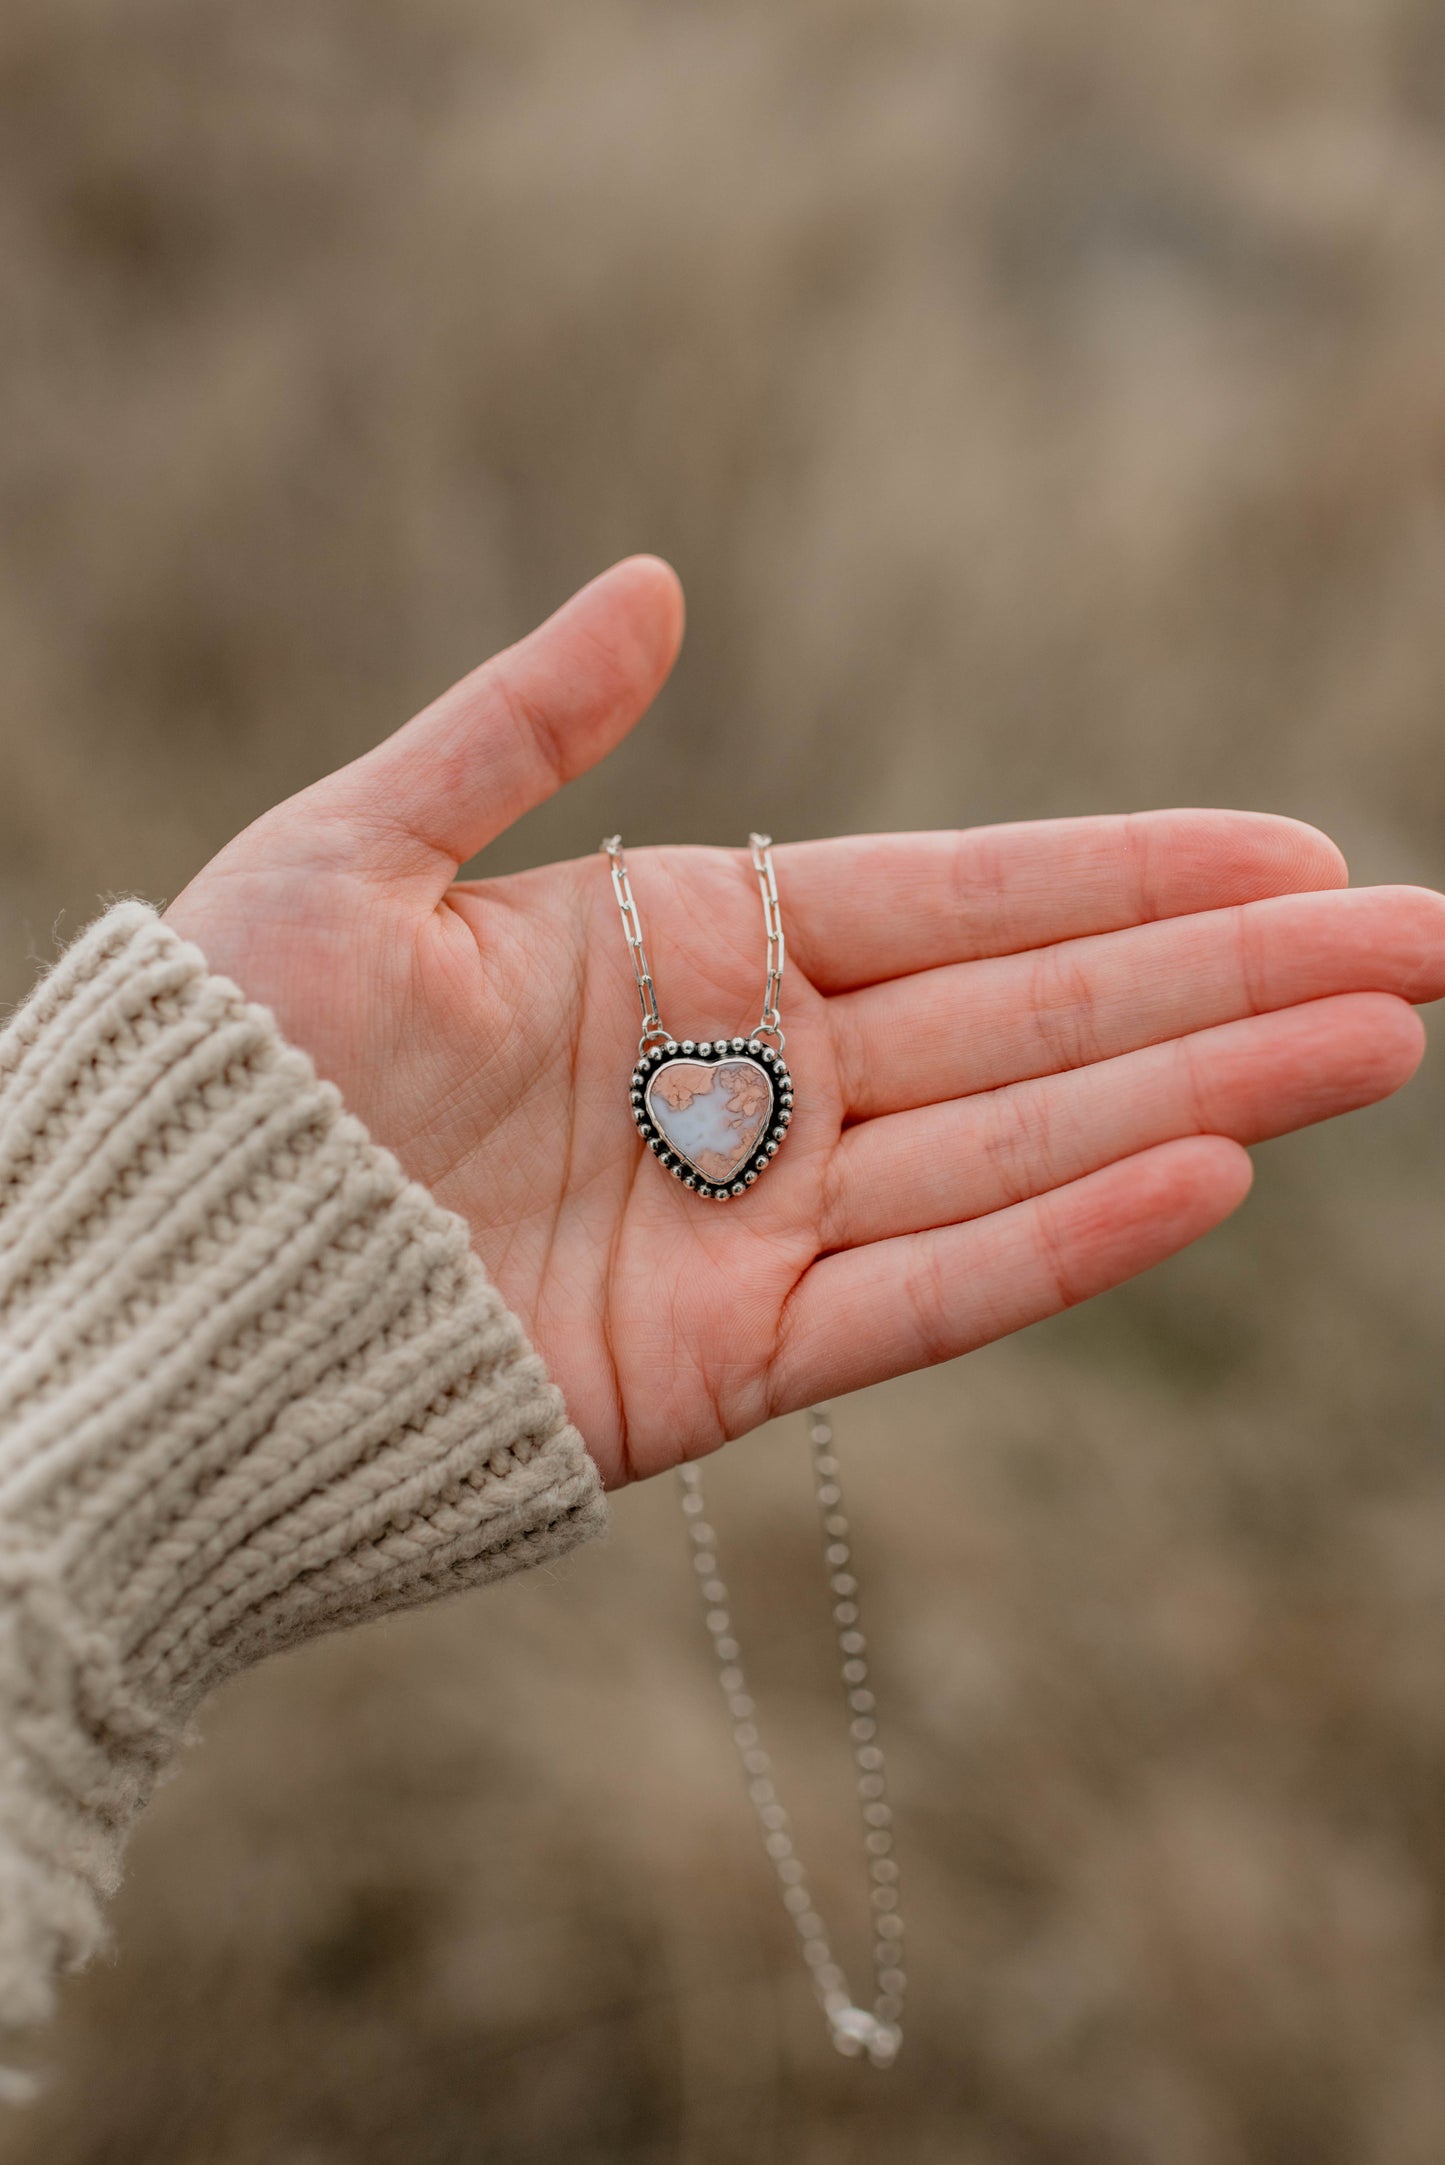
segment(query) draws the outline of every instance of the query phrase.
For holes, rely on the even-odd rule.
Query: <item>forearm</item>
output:
[[[598,1479],[558,1396],[470,1250],[465,1226],[404,1176],[275,1027],[140,904],[122,904],[79,940],[0,1035],[0,2023],[27,2024],[48,2011],[55,1969],[83,1961],[101,1935],[99,1899],[116,1881],[123,1835],[204,1693],[234,1669],[323,1630],[488,1580],[561,1553],[601,1525]]]

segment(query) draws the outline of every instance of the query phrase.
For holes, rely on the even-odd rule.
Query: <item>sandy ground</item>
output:
[[[166,896],[249,815],[367,743],[616,553],[667,551],[689,584],[692,636],[673,689],[628,749],[492,853],[501,867],[628,836],[725,840],[1179,802],[1257,803],[1328,825],[1362,877],[1445,881],[1445,28],[1428,0],[782,0],[248,0],[10,0],[0,15],[0,991],[110,891]],[[1397,1105],[1261,1152],[1256,1198],[1203,1249],[1085,1312],[843,1411],[898,1785],[915,1988],[907,2055],[890,2076],[836,2062],[821,2036],[730,1765],[667,1484],[622,1499],[613,1544],[527,1582],[288,1658],[227,1691],[136,1842],[114,1963],[75,1988],[50,2042],[50,2100],[0,2131],[6,2165],[1419,2165],[1445,2156],[1445,1384],[1445,1094],[1439,1060]],[[860,1898],[800,1434],[783,1428],[736,1447],[713,1483],[766,1706],[829,1905],[857,1945]]]

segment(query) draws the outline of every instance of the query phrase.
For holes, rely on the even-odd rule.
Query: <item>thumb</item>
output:
[[[463,678],[382,744],[305,793],[311,807],[353,830],[361,868],[385,875],[449,885],[459,865],[567,782],[594,766],[639,721],[666,680],[681,644],[684,611],[681,584],[671,567],[653,556],[625,559],[586,585],[537,629]]]

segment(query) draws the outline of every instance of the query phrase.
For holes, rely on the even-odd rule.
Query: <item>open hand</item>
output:
[[[1382,1098],[1414,1072],[1424,1037],[1410,1005],[1445,994],[1445,896],[1403,887],[1349,891],[1340,853],[1317,831],[1285,819],[1231,811],[1175,811],[806,843],[774,852],[789,952],[783,1011],[798,1107],[786,1147],[755,1189],[723,1205],[701,1203],[642,1150],[626,1102],[639,1013],[606,863],[598,856],[496,880],[456,883],[457,868],[527,810],[600,759],[642,717],[681,642],[682,596],[667,566],[638,557],[597,579],[531,636],[480,668],[371,753],[268,813],[226,847],[171,906],[167,920],[279,1021],[409,1172],[469,1223],[477,1252],[542,1354],[609,1484],[660,1471],[788,1409],[963,1352],[1139,1273],[1220,1222],[1249,1188],[1247,1144]],[[764,952],[759,895],[743,848],[628,851],[663,1014],[679,1038],[748,1032],[760,1014]]]

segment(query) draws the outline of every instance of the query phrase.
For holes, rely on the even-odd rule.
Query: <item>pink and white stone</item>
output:
[[[705,1180],[721,1187],[732,1181],[755,1150],[767,1124],[772,1101],[770,1081],[760,1063],[743,1056],[714,1065],[685,1059],[668,1062],[649,1079],[646,1089],[647,1112],[671,1149]]]

